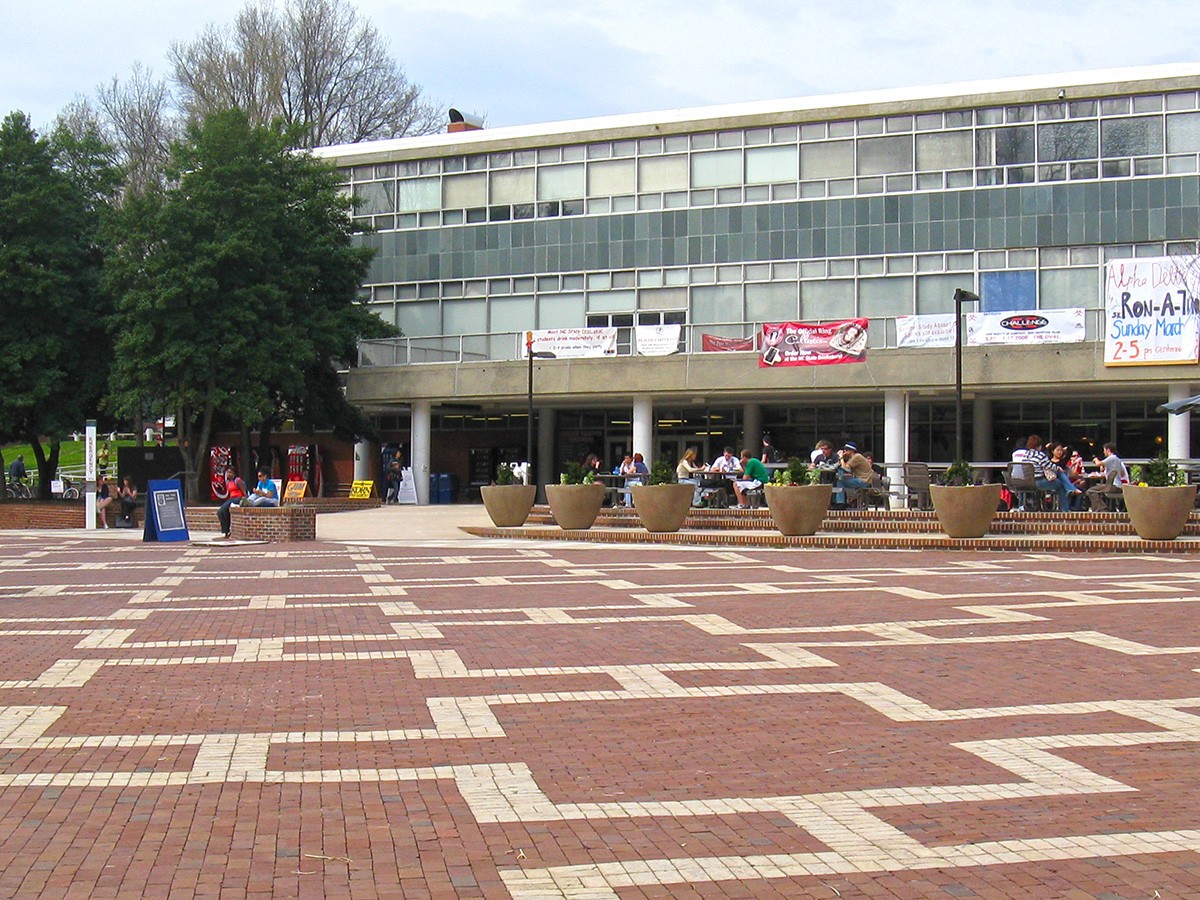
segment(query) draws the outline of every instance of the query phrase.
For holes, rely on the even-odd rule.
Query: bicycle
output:
[[[80,488],[68,477],[62,475],[63,489],[61,496],[63,500],[80,500],[82,495]]]
[[[23,479],[19,479],[14,481],[10,480],[6,486],[6,495],[8,499],[32,499],[32,491],[28,483]]]

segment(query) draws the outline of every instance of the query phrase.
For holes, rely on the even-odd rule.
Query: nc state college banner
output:
[[[1105,366],[1169,364],[1195,364],[1200,358],[1200,317],[1197,306],[1197,295],[1200,290],[1200,256],[1179,256],[1117,260],[1107,263],[1105,295]]]
[[[663,356],[677,353],[681,334],[681,326],[677,324],[635,326],[635,343],[637,355],[648,356]]]
[[[608,328],[573,328],[538,330],[532,331],[533,350],[535,354],[552,354],[556,358],[584,358],[617,356],[617,327]],[[527,332],[517,332],[518,356],[524,358],[528,357],[526,339]]]
[[[868,319],[862,318],[820,324],[789,322],[763,325],[762,346],[759,362],[759,367],[821,365],[864,362],[866,355]]]

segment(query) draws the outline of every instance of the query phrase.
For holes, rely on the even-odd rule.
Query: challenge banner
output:
[[[553,354],[553,358],[588,358],[617,356],[617,327],[609,328],[574,328],[539,330],[532,331],[533,350],[536,355]],[[527,358],[526,332],[518,332],[518,358]]]
[[[1083,342],[1085,338],[1085,314],[1083,308],[1069,308],[995,313],[969,313],[966,318],[966,343],[972,346],[1010,344],[1042,344]]]
[[[1106,266],[1105,366],[1196,363],[1200,360],[1200,316],[1197,311],[1197,296],[1200,283],[1200,256],[1178,256],[1111,261]]]
[[[762,346],[759,362],[759,367],[821,365],[864,362],[866,355],[868,319],[862,318],[822,324],[813,324],[790,322],[763,325]]]

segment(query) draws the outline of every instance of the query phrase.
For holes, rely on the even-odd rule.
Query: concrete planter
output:
[[[1173,540],[1180,535],[1194,507],[1197,489],[1196,485],[1182,485],[1159,487],[1144,487],[1132,484],[1122,485],[1122,494],[1132,524],[1139,537],[1145,540]]]
[[[579,530],[591,528],[597,516],[605,497],[606,487],[600,483],[571,485],[549,484],[545,486],[548,504],[556,523],[564,530]]]
[[[481,488],[482,499],[489,517],[497,527],[522,527],[526,521],[536,497],[536,485],[511,484],[485,486]]]
[[[806,485],[777,485],[768,483],[764,487],[766,501],[775,526],[782,534],[790,536],[806,536],[814,534],[821,526],[829,508],[833,486],[828,484]]]
[[[659,485],[636,485],[631,488],[631,495],[635,509],[644,528],[649,532],[655,533],[676,532],[681,528],[690,510],[695,486],[690,484],[661,484]]]
[[[952,538],[981,538],[988,530],[997,511],[1002,485],[996,483],[980,485],[955,487],[931,485],[930,490],[935,512],[943,531]]]

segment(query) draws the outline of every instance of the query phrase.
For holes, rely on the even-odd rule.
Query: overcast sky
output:
[[[800,2],[785,0],[359,0],[354,4],[388,39],[408,75],[435,103],[485,115],[489,127],[734,102],[808,96],[859,90],[941,84],[987,78],[1196,61],[1200,55],[1200,16],[1177,0],[1093,0],[987,3],[934,0]],[[92,95],[97,85],[117,75],[125,77],[136,60],[165,75],[170,42],[191,40],[206,24],[231,22],[244,0],[0,0],[0,114],[16,109],[26,111],[37,126],[45,126],[75,95]]]

